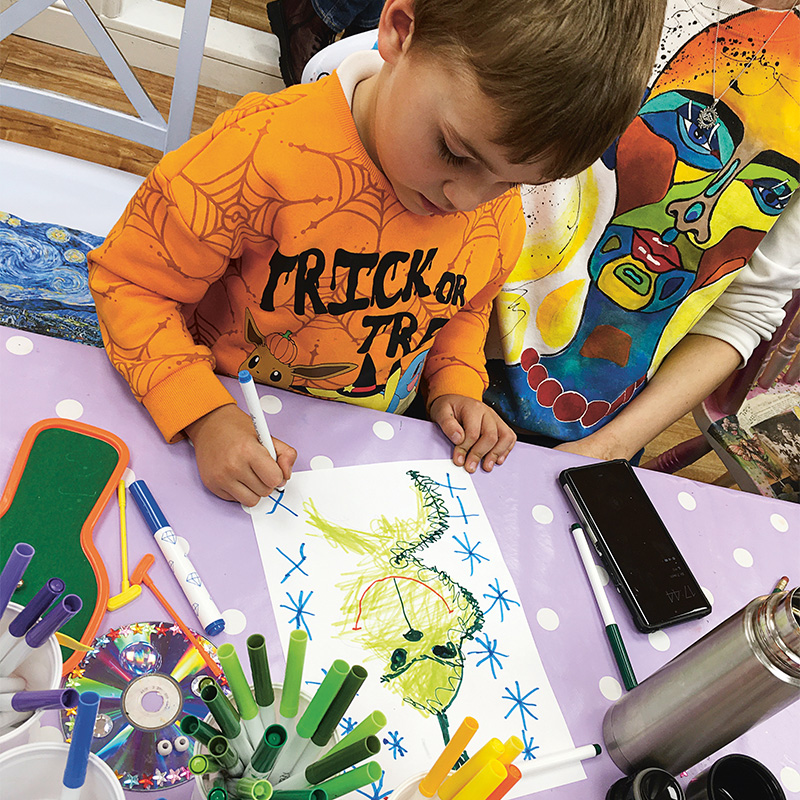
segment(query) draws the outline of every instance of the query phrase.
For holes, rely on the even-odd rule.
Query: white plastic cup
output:
[[[197,788],[202,798],[206,800],[208,791],[213,787],[213,779],[217,773],[209,773],[202,776],[195,776]],[[309,695],[301,691],[299,697],[298,712],[294,719],[296,723],[308,706],[311,700]],[[272,709],[278,710],[282,693],[282,684],[272,683],[275,697]],[[207,748],[199,742],[195,742],[193,754],[209,755]],[[325,751],[331,748],[340,738],[336,729]],[[213,726],[218,727],[211,713],[205,717],[205,721]]]
[[[419,784],[428,773],[426,772],[420,772],[399,784],[392,792],[392,800],[428,800],[418,790]],[[447,777],[453,774],[452,770]]]
[[[5,797],[26,800],[59,800],[69,747],[68,743],[31,743],[11,749],[0,755],[0,786]],[[81,800],[125,800],[125,796],[119,781],[112,770],[96,754],[90,753],[85,783],[81,790]]]
[[[60,648],[54,634],[14,670],[11,675],[24,678],[26,682],[26,690],[44,690],[60,688],[62,671],[63,667]],[[0,727],[0,753],[28,742],[32,730],[37,726],[44,711],[40,709],[32,713],[28,718],[9,727]],[[0,634],[6,631],[10,623],[22,609],[21,605],[11,602],[0,620]]]

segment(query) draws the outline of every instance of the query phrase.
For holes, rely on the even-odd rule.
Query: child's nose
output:
[[[509,186],[505,183],[499,183],[494,180],[480,180],[473,178],[464,178],[446,182],[443,188],[444,195],[456,210],[466,212],[470,211],[502,194]]]

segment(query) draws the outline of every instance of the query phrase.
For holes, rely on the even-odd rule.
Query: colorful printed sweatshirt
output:
[[[761,338],[768,338],[783,318],[782,307],[800,281],[799,197],[793,198],[800,175],[800,13],[761,9],[740,0],[722,0],[719,8],[702,0],[669,0],[658,57],[645,100],[636,118],[602,160],[576,178],[540,187],[523,187],[522,198],[529,229],[520,262],[498,298],[488,349],[491,385],[485,399],[509,421],[524,429],[564,441],[579,439],[597,430],[638,394],[672,347],[689,332],[716,337],[734,346],[745,361]],[[718,120],[704,128],[700,114],[716,97]]]
[[[470,213],[423,218],[406,210],[362,146],[338,74],[313,84],[296,86],[273,95],[249,94],[207,130],[164,158],[146,180],[102,246],[90,254],[90,282],[108,355],[169,441],[176,439],[190,422],[234,400],[212,371],[234,376],[244,368],[260,383],[393,412],[403,411],[414,397],[422,370],[431,399],[450,392],[480,399],[487,384],[483,348],[493,299],[518,258],[524,236],[519,193],[512,191]],[[425,360],[435,338],[438,354]]]

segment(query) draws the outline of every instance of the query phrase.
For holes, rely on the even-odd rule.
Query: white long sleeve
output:
[[[800,195],[797,191],[794,196],[753,254],[749,261],[715,303],[695,325],[690,332],[716,337],[728,343],[738,350],[742,357],[742,364],[746,361],[761,339],[768,339],[783,320],[785,305],[794,289],[800,287]]]

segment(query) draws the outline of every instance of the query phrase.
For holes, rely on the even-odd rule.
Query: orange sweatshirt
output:
[[[222,405],[235,402],[213,372],[233,375],[246,368],[259,383],[391,411],[403,411],[413,398],[422,369],[431,398],[451,392],[480,399],[486,384],[483,349],[492,301],[519,257],[525,229],[518,192],[510,192],[470,213],[427,218],[406,211],[364,149],[336,74],[316,83],[297,86],[273,95],[250,94],[218,119],[210,129],[163,158],[140,188],[102,246],[89,255],[90,281],[107,353],[169,442],[189,424]],[[436,337],[436,351],[425,359]]]

